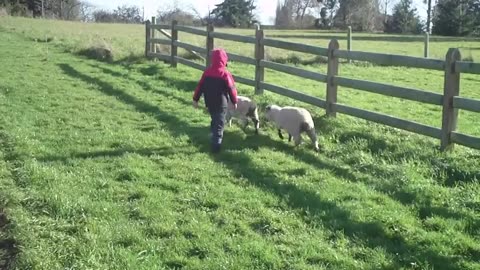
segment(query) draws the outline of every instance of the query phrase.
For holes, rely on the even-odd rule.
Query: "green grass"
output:
[[[0,240],[14,238],[20,252],[15,259],[15,269],[392,269],[478,269],[480,257],[479,152],[461,147],[448,154],[438,152],[438,141],[344,116],[333,119],[323,118],[323,111],[307,106],[313,113],[324,151],[316,155],[307,142],[298,149],[278,139],[273,128],[262,124],[262,135],[255,136],[251,127],[246,133],[236,126],[226,130],[224,152],[215,157],[208,154],[208,115],[201,110],[196,111],[190,106],[191,94],[201,73],[183,66],[173,70],[163,63],[111,64],[86,59],[64,51],[71,45],[70,41],[33,42],[30,35],[42,32],[33,25],[30,33],[0,31],[0,146],[0,205],[12,222],[0,232]],[[440,73],[419,71],[411,69],[342,65],[342,75],[373,79],[371,73],[379,80],[435,90],[441,89]],[[437,111],[430,112],[430,107],[393,101],[342,89],[340,101],[362,108],[376,109],[438,125]],[[321,96],[325,91],[325,85],[297,79],[287,83],[284,75],[268,71],[266,80]],[[477,117],[461,114],[460,128],[479,135]],[[254,97],[262,107],[269,103],[301,104],[272,94]],[[464,76],[462,94],[478,98],[474,76]],[[240,64],[231,64],[234,74],[251,77],[253,71]],[[239,85],[241,94],[252,95],[252,89]],[[326,67],[319,65],[305,68],[321,70]],[[8,250],[0,245],[0,256]]]
[[[0,17],[0,26],[9,31],[20,32],[29,38],[41,42],[49,39],[51,44],[58,45],[71,52],[78,52],[84,49],[108,43],[111,47],[116,60],[121,60],[138,57],[144,54],[145,30],[145,25],[101,24],[93,24],[73,22],[61,22],[53,20],[34,20],[26,18],[6,17]],[[423,36],[375,34],[363,33],[353,33],[353,50],[386,53],[423,57]],[[340,43],[340,48],[347,49],[346,32],[331,32],[311,30],[265,30],[265,35],[272,38],[326,47],[332,38],[338,39]],[[444,59],[449,48],[460,48],[463,57],[479,61],[480,57],[480,39],[466,38],[457,38],[432,36],[430,44],[430,58]],[[216,46],[226,47],[232,52],[243,55],[253,56],[254,44],[244,44],[216,39]],[[273,48],[266,48],[267,55],[275,59],[280,58],[291,58],[295,55],[303,59],[312,57],[306,54],[294,53],[286,53],[282,50]],[[179,39],[191,44],[203,47],[205,46],[205,37],[179,32]],[[254,30],[219,28],[215,31],[254,36]],[[186,54],[185,50],[179,49],[180,54]],[[156,33],[158,37],[163,37],[160,33]]]
[[[29,39],[36,40],[35,46],[43,48],[44,57],[48,60],[50,49],[56,48],[76,54],[89,53],[89,48],[107,44],[112,50],[114,63],[126,63],[142,59],[144,48],[144,25],[92,24],[46,20],[37,20],[9,17],[1,17],[0,24],[6,31],[20,33]],[[339,102],[370,110],[376,111],[438,127],[441,127],[441,107],[392,98],[345,88],[341,88],[339,94]],[[440,93],[443,93],[443,72],[397,67],[385,67],[359,63],[352,65],[340,64],[340,76],[386,83]],[[359,40],[353,47],[359,50],[409,55],[422,55],[421,43],[411,40],[420,37],[362,33],[357,35]],[[432,36],[431,51],[432,57],[443,58],[449,47],[459,47],[465,56],[471,55],[474,59],[479,58],[478,39],[461,39]],[[268,70],[266,77],[267,81],[320,97],[325,95],[325,86],[312,81],[286,75]],[[331,37],[344,34],[316,31],[288,31],[266,30],[266,36],[271,35],[276,38],[326,47]],[[477,123],[478,114],[461,110],[458,130],[471,135],[480,136],[480,127]],[[480,99],[480,92],[477,91],[480,80],[477,75],[462,74],[461,83],[461,96]],[[291,60],[297,58],[301,61],[312,59],[312,55],[288,52],[278,49],[267,48],[267,55],[273,60]],[[253,56],[253,45],[217,40],[215,45],[224,47],[230,52],[249,56]],[[231,62],[230,67],[235,74],[254,79],[254,67]],[[180,33],[180,40],[203,47],[205,42],[204,37]],[[306,69],[326,73],[326,65],[301,65]],[[245,35],[252,34],[253,30],[219,29],[217,31],[233,32]],[[297,39],[290,36],[302,36],[310,38]],[[184,56],[188,53],[180,49],[180,53]],[[51,42],[38,42],[49,38]],[[345,40],[341,40],[341,46],[345,47]],[[281,76],[282,80],[276,80]]]

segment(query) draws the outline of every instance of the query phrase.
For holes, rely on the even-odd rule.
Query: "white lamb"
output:
[[[285,139],[282,134],[282,129],[284,129],[288,132],[289,136],[289,141],[290,143],[293,136],[295,142],[295,146],[297,146],[302,142],[301,133],[306,132],[314,145],[315,151],[319,151],[318,142],[313,120],[311,115],[306,109],[295,107],[282,107],[275,105],[270,105],[266,107],[266,120],[274,122],[278,130],[278,134],[281,139]]]
[[[231,127],[232,118],[236,118],[241,120],[244,124],[243,129],[248,125],[248,118],[251,118],[254,124],[255,128],[255,133],[258,134],[259,126],[260,121],[259,120],[258,109],[256,103],[249,98],[244,96],[237,96],[237,109],[235,110],[232,104],[229,102],[227,111],[226,120]]]

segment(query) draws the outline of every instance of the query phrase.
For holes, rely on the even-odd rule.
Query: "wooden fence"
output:
[[[221,39],[252,44],[255,49],[255,59],[230,53],[228,59],[255,66],[255,80],[234,76],[235,80],[239,83],[249,85],[255,88],[255,94],[261,94],[265,90],[313,105],[325,109],[327,115],[335,117],[337,113],[341,113],[396,128],[435,138],[441,140],[441,150],[451,150],[455,143],[472,148],[480,149],[480,138],[457,132],[456,128],[459,109],[475,112],[480,112],[480,100],[466,98],[459,96],[460,86],[460,73],[480,74],[480,63],[467,62],[461,61],[459,49],[453,48],[449,49],[445,60],[441,60],[406,56],[344,50],[340,49],[337,40],[331,40],[328,49],[309,45],[265,38],[263,30],[257,28],[255,37],[216,32],[213,26],[209,25],[206,30],[191,27],[181,26],[175,22],[171,25],[153,24],[147,20],[146,25],[146,39],[145,56],[149,58],[155,58],[170,62],[172,67],[176,67],[178,63],[183,64],[202,71],[209,65],[209,55],[213,48],[215,39]],[[444,71],[444,95],[437,93],[338,76],[339,58],[351,60],[364,61],[384,65],[409,67]],[[431,126],[345,105],[337,102],[337,92],[338,86],[346,87],[378,94],[441,106],[443,107],[441,128]],[[327,75],[265,60],[265,46],[329,57]],[[326,84],[326,100],[315,97],[286,88],[264,82],[264,76],[265,68],[321,82]],[[178,35],[179,31],[206,37],[206,44],[205,48],[178,41]],[[178,47],[206,55],[206,64],[202,65],[178,56],[177,51]],[[155,38],[155,30],[171,29],[171,40]],[[162,44],[171,46],[171,54],[167,55],[155,52],[155,44]]]

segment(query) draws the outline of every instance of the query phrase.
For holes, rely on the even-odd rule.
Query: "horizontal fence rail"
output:
[[[414,101],[431,104],[438,105],[443,105],[443,95],[431,92],[423,91],[415,89],[401,87],[361,80],[345,78],[343,77],[335,77],[333,81],[340,86],[367,91],[372,93],[381,94],[387,96],[401,98]]]
[[[480,74],[480,63],[467,62],[461,61],[457,61],[455,67],[456,71],[457,71],[461,73]]]
[[[167,39],[157,38],[150,38],[149,41],[150,43],[166,45],[171,45],[171,43],[172,41]]]
[[[197,69],[203,71],[206,69],[205,66],[204,66],[193,61],[188,60],[184,58],[176,56],[175,58],[177,62],[186,65],[195,69]]]
[[[293,90],[262,82],[261,84],[260,82],[261,87],[269,91],[285,96],[313,105],[322,108],[326,108],[326,101],[315,97],[298,92]]]
[[[219,32],[215,32],[213,26],[209,25],[206,30],[185,26],[178,26],[175,21],[170,25],[155,24],[153,19],[153,24],[147,21],[146,28],[145,55],[171,63],[171,67],[176,67],[177,62],[201,71],[205,70],[210,64],[209,54],[214,48],[214,39],[221,39],[250,44],[256,50],[253,58],[228,52],[229,60],[255,66],[255,80],[239,76],[232,76],[237,83],[255,87],[255,94],[261,94],[264,90],[290,98],[301,102],[325,109],[328,115],[334,117],[337,112],[343,114],[441,140],[441,150],[447,150],[452,149],[453,145],[457,144],[476,149],[480,149],[480,137],[465,134],[455,131],[459,109],[480,113],[480,100],[460,96],[460,73],[480,74],[480,63],[461,61],[459,49],[450,49],[446,56],[445,60],[429,59],[427,47],[425,50],[425,58],[368,52],[351,51],[351,32],[349,32],[349,43],[348,50],[341,50],[337,40],[333,39],[327,48],[273,39],[265,37],[263,31],[257,28],[254,36],[245,36]],[[340,58],[359,61],[365,61],[382,65],[407,67],[443,71],[445,75],[443,94],[411,88],[357,79],[343,77],[338,74]],[[402,99],[439,106],[443,106],[441,128],[431,126],[381,113],[353,107],[337,102],[338,86]],[[325,74],[267,60],[265,56],[265,46],[326,57],[328,65],[327,74]],[[326,84],[326,100],[284,87],[264,82],[264,68]],[[202,36],[206,38],[206,47],[195,46],[178,40],[178,31]],[[189,51],[202,60],[204,64],[196,62],[177,56],[177,48],[182,48]],[[158,53],[155,44],[170,45],[171,49],[170,55]],[[155,31],[162,33],[167,39],[155,38]],[[429,37],[426,35],[426,45]],[[163,29],[169,29],[170,33]]]
[[[261,44],[265,46],[273,47],[283,49],[294,51],[307,53],[322,56],[328,56],[328,49],[314,46],[296,43],[278,40],[265,38],[263,40]]]
[[[474,112],[480,112],[480,100],[474,99],[465,98],[461,97],[454,97],[453,102],[453,107],[455,108],[462,109]]]
[[[182,42],[176,41],[174,41],[173,44],[178,47],[197,52],[203,54],[207,54],[207,50],[204,48],[196,46]]]
[[[334,52],[334,56],[341,58],[360,61],[365,61],[382,65],[393,66],[402,66],[416,68],[436,70],[444,70],[445,65],[445,61],[441,60],[421,58],[417,57],[405,56],[399,55],[383,54],[367,52],[352,51],[342,50],[337,50]]]
[[[327,75],[322,74],[313,72],[298,68],[293,67],[286,65],[268,61],[261,60],[263,61],[260,61],[260,66],[274,70],[292,75],[294,75],[305,78],[318,81],[321,82],[327,82]]]
[[[231,53],[228,53],[228,56],[229,60],[235,61],[243,63],[252,65],[256,65],[256,60],[252,58],[244,56]]]
[[[441,130],[437,128],[407,120],[402,119],[387,115],[356,108],[341,104],[335,104],[337,111],[348,115],[377,123],[386,125],[408,131],[439,139],[441,135]]]
[[[451,138],[453,142],[467,147],[478,149],[480,150],[480,138],[464,134],[456,132],[452,132]]]
[[[217,32],[210,32],[209,35],[209,37],[216,38],[233,41],[245,43],[249,43],[254,44],[256,43],[256,38],[247,36],[236,35],[232,34]]]
[[[248,79],[243,77],[237,76],[233,76],[235,81],[242,84],[248,85],[254,87],[256,83],[255,80]]]
[[[197,35],[206,36],[208,32],[204,30],[191,27],[183,26],[176,25],[175,27],[174,25],[174,30],[176,30],[188,33]]]
[[[150,27],[155,30],[171,29],[171,25],[157,24],[152,24]]]

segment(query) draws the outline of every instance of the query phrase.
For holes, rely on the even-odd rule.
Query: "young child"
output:
[[[198,102],[203,93],[206,107],[207,107],[211,117],[211,123],[210,127],[211,131],[211,145],[213,153],[219,153],[222,144],[226,113],[229,100],[233,104],[235,109],[237,108],[237,91],[234,80],[231,74],[226,68],[228,60],[227,53],[222,49],[214,49],[211,53],[211,64],[204,72],[195,90],[193,97],[193,104],[194,108],[198,108]]]

